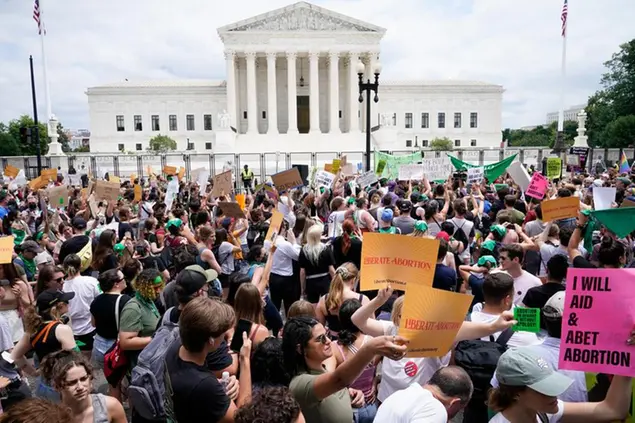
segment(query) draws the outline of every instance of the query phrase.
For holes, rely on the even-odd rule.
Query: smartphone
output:
[[[230,350],[235,352],[239,352],[243,345],[243,338],[242,333],[246,332],[249,337],[253,323],[249,321],[244,319],[240,319],[237,325],[232,339],[230,345]]]

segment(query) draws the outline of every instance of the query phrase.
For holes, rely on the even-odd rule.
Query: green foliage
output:
[[[165,152],[171,150],[176,150],[177,146],[177,142],[168,136],[159,134],[151,139],[150,138],[148,150],[153,151],[161,152]]]
[[[451,151],[453,148],[453,142],[448,137],[445,137],[441,138],[436,138],[431,141],[430,144],[431,149],[435,151]]]
[[[530,130],[518,129],[520,130],[506,129],[502,131],[503,139],[509,141],[508,147],[539,147],[552,148],[555,142],[557,134],[557,122],[554,122],[548,126],[539,126]],[[575,136],[577,136],[577,129],[578,125],[576,121],[564,121],[564,137],[565,145],[569,146],[573,145]]]
[[[604,133],[603,138],[611,141],[610,147],[617,148],[626,148],[632,145],[634,141],[635,131],[635,115],[629,115],[625,116],[621,116],[609,123],[606,127]]]
[[[0,156],[16,156],[21,155],[21,150],[19,145],[16,141],[8,132],[4,132],[0,131]]]
[[[20,155],[28,155],[33,156],[37,155],[37,147],[35,143],[27,144],[22,141],[20,133],[20,128],[25,127],[34,127],[34,121],[29,115],[22,115],[21,117],[10,121],[8,125],[8,132],[20,148]],[[48,153],[48,134],[46,125],[40,122],[38,125],[38,130],[42,157]],[[32,141],[36,140],[34,134],[32,134]]]
[[[90,152],[90,147],[88,146],[81,146],[72,151],[77,152],[81,152],[85,153],[86,152]]]
[[[57,130],[58,136],[58,142],[61,144],[63,153],[67,153],[71,151],[70,146],[69,144],[70,140],[68,136],[61,123],[59,123],[58,126]]]

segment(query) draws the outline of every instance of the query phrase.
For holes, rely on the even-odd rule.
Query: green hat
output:
[[[495,251],[496,243],[494,240],[485,240],[481,245],[481,250]]]
[[[624,177],[620,177],[616,179],[622,182],[627,186],[629,186],[631,184],[631,180],[628,178]]]
[[[566,391],[573,383],[572,379],[564,375],[553,370],[548,361],[543,358],[541,351],[532,346],[527,347],[522,347],[506,351],[499,359],[495,373],[495,376],[499,384],[508,386],[527,387],[541,394],[552,397],[557,397]]]
[[[490,255],[485,255],[480,257],[477,263],[478,266],[485,266],[487,262],[488,263],[495,267],[497,265],[496,261],[494,257]],[[494,242],[490,240],[485,242]]]
[[[506,228],[501,225],[493,225],[490,229],[490,231],[495,233],[500,237],[504,237],[507,232]]]
[[[425,232],[428,230],[428,226],[426,222],[421,220],[415,222],[414,227],[415,230],[421,232]]]
[[[125,248],[125,245],[121,243],[118,243],[114,245],[113,249],[116,254],[117,252],[117,255],[121,255],[123,252]]]
[[[176,219],[171,219],[166,223],[165,228],[168,229],[171,227],[181,228],[179,227],[181,227],[183,223],[181,219],[175,218]]]

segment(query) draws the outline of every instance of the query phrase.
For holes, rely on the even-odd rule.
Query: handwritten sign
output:
[[[177,173],[177,168],[174,166],[164,166],[163,169],[163,173],[170,176],[178,174]]]
[[[180,167],[178,174],[178,178],[181,182],[184,178],[185,174],[185,167]]]
[[[560,178],[562,170],[562,159],[555,157],[548,157],[547,160],[547,178],[549,179]]]
[[[270,222],[269,228],[266,235],[265,240],[273,242],[274,238],[280,231],[280,227],[282,223],[284,216],[283,214],[276,210],[272,210],[272,216]]]
[[[232,172],[233,171],[229,170],[222,173],[215,175],[213,180],[213,184],[212,195],[215,197],[219,197],[225,195],[229,195],[232,190]]]
[[[15,178],[16,178],[19,172],[19,169],[11,165],[7,165],[4,170],[4,174],[6,177]]]
[[[245,214],[238,203],[230,202],[219,202],[218,205],[222,211],[225,216],[234,218],[239,219],[245,219]]]
[[[547,178],[538,172],[534,172],[530,181],[529,187],[527,189],[525,193],[528,196],[541,200],[543,199],[548,188],[549,182]]]
[[[547,222],[561,219],[577,217],[580,205],[580,200],[576,197],[566,197],[554,200],[544,201],[541,204],[543,218],[543,222]]]
[[[35,191],[42,188],[46,187],[48,184],[48,178],[43,177],[45,176],[40,176],[40,177],[33,179],[29,182],[29,186],[31,190]]]
[[[137,184],[135,185],[134,186],[134,201],[138,202],[142,200],[142,189],[141,185]]]
[[[120,190],[120,186],[118,183],[99,180],[95,182],[94,189],[94,193],[96,200],[106,200],[110,202],[116,202],[118,199]]]
[[[68,187],[64,186],[53,187],[47,190],[47,195],[49,199],[49,203],[52,207],[56,208],[63,207],[67,207],[69,204]]]
[[[467,182],[469,185],[474,184],[479,184],[482,182],[484,175],[484,168],[482,167],[475,167],[473,168],[468,168],[467,173]]]
[[[342,175],[349,176],[353,176],[355,172],[354,167],[352,163],[346,163],[341,166],[341,171]]]
[[[447,157],[442,158],[426,158],[422,160],[423,169],[424,175],[428,180],[444,180],[448,178],[448,176],[454,172],[454,168],[450,161]]]
[[[540,308],[536,308],[514,307],[514,319],[518,321],[517,325],[512,326],[512,331],[521,331],[537,333],[540,331]]]
[[[44,169],[41,171],[41,175],[46,181],[51,180],[56,181],[57,177],[57,169]]]
[[[0,264],[6,264],[11,263],[13,258],[14,244],[14,236],[8,236],[6,237],[0,237]]]
[[[304,185],[302,178],[299,171],[295,166],[293,168],[280,172],[271,176],[273,182],[275,186],[279,192],[283,192]]]
[[[435,289],[430,286],[422,285],[411,285],[406,294],[400,322],[399,335],[409,340],[406,357],[439,357],[445,355],[453,345],[456,336],[464,320],[474,296],[443,290]]]
[[[378,182],[378,177],[376,173],[372,170],[369,170],[363,174],[358,177],[357,180],[358,185],[362,188],[364,188],[367,186],[374,184]]]
[[[431,286],[435,270],[439,245],[439,241],[435,239],[408,237],[390,234],[367,233],[362,244],[361,271],[361,291],[381,289],[390,284],[394,289],[406,291],[409,284],[415,284]]]
[[[398,179],[406,181],[413,180],[419,180],[423,179],[423,169],[422,165],[418,164],[408,164],[399,166],[399,174]]]
[[[93,196],[91,196],[88,201],[89,208],[91,213],[91,215],[93,218],[97,218],[99,213],[99,209],[98,205]]]
[[[327,188],[331,188],[333,184],[336,177],[334,174],[329,172],[318,170],[315,175],[315,184],[318,188],[323,186]]]
[[[576,370],[587,372],[598,372],[634,377],[635,373],[635,364],[633,360],[634,348],[626,344],[635,323],[635,309],[632,305],[635,300],[635,293],[632,288],[632,282],[635,278],[635,269],[582,269],[570,268],[567,274],[565,304],[562,322],[562,331],[559,362],[559,369]],[[607,319],[607,316],[619,316],[619,318]]]

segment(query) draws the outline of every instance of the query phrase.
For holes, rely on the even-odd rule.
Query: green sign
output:
[[[547,158],[547,175],[546,175],[548,179],[560,178],[562,171],[562,159],[555,157]]]
[[[377,164],[376,172],[374,172],[378,175],[382,175],[383,172],[386,166],[386,161],[384,160],[380,160]]]
[[[484,175],[491,184],[500,176],[504,173],[514,160],[518,154],[514,154],[510,156],[499,162],[483,166],[484,171]],[[456,169],[458,171],[467,171],[468,168],[481,167],[481,166],[471,164],[463,161],[449,154],[447,154],[452,164]]]
[[[520,331],[531,332],[536,333],[540,331],[540,308],[534,308],[514,307],[514,319],[518,321],[518,323],[512,327],[512,331]]]
[[[377,164],[376,169],[377,176],[380,178],[398,179],[399,169],[401,165],[416,164],[422,161],[421,152],[416,152],[411,154],[396,156],[389,154],[375,151],[374,153],[375,163]],[[380,169],[381,162],[384,162],[384,168]]]

